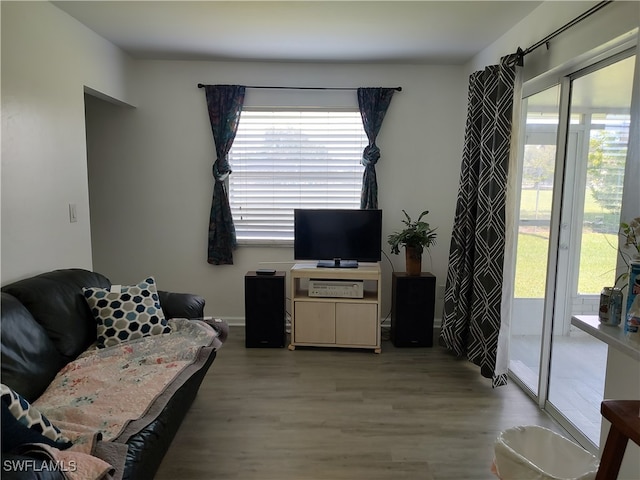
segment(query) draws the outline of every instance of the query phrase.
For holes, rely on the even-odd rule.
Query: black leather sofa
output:
[[[61,368],[88,348],[96,340],[96,323],[82,295],[82,287],[95,287],[108,288],[112,285],[106,277],[98,273],[80,269],[65,269],[45,273],[4,286],[1,290],[0,330],[1,334],[1,381],[31,402],[41,395]],[[194,398],[207,371],[216,357],[216,347],[211,346],[206,363],[184,383],[171,398],[159,416],[127,441],[128,449],[122,479],[152,479]],[[200,296],[159,291],[160,302],[166,318],[202,318],[204,313],[204,299]],[[38,469],[39,459],[2,452],[3,479],[20,478],[64,478],[61,472]],[[7,468],[13,460],[29,458],[30,470]]]

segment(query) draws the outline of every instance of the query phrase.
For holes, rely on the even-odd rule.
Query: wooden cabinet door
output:
[[[294,342],[299,343],[322,344],[336,344],[335,316],[335,307],[334,303],[326,302],[295,302],[294,325]]]
[[[335,307],[336,309],[336,343],[340,345],[358,345],[377,346],[379,332],[377,319],[378,315],[377,308],[377,304],[365,303],[337,303]]]

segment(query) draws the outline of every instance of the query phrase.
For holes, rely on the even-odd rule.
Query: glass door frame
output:
[[[636,29],[569,63],[549,71],[524,83],[522,89],[522,99],[526,98],[558,85],[560,86],[559,119],[557,135],[555,167],[547,261],[547,274],[543,307],[543,320],[539,374],[537,392],[533,391],[509,369],[509,377],[535,400],[540,408],[548,412],[584,447],[597,453],[598,449],[590,440],[570,423],[548,400],[551,369],[551,356],[554,319],[565,314],[568,301],[567,290],[569,282],[559,285],[557,271],[568,271],[571,240],[571,231],[572,217],[564,208],[564,216],[569,218],[563,218],[563,203],[569,188],[573,190],[576,185],[566,186],[567,161],[569,144],[571,89],[572,81],[635,54],[636,62],[640,62],[638,48],[638,33]],[[518,139],[524,139],[525,125],[524,114],[520,121]],[[521,155],[525,143],[521,140],[517,150]],[[521,164],[519,160],[518,175],[521,175]]]

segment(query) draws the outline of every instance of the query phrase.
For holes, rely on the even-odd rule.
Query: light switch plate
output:
[[[69,206],[69,219],[70,223],[76,223],[77,221],[77,213],[76,204],[74,203],[70,203]]]

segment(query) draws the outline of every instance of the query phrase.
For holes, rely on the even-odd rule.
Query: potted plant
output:
[[[618,253],[626,265],[627,269],[630,269],[631,263],[640,262],[640,217],[636,217],[628,223],[622,222],[620,224],[619,234],[625,242],[618,249]],[[626,271],[617,277],[614,286],[622,285],[621,289],[624,290],[627,286],[629,278],[629,271]]]
[[[400,246],[404,246],[406,255],[406,270],[408,275],[419,275],[421,271],[422,259],[422,253],[436,242],[436,237],[435,228],[431,228],[428,222],[422,221],[423,217],[430,212],[427,210],[423,211],[419,216],[417,220],[413,221],[406,211],[402,210],[405,217],[402,221],[406,226],[403,230],[396,232],[388,236],[388,242],[391,247],[391,253],[398,254]]]

